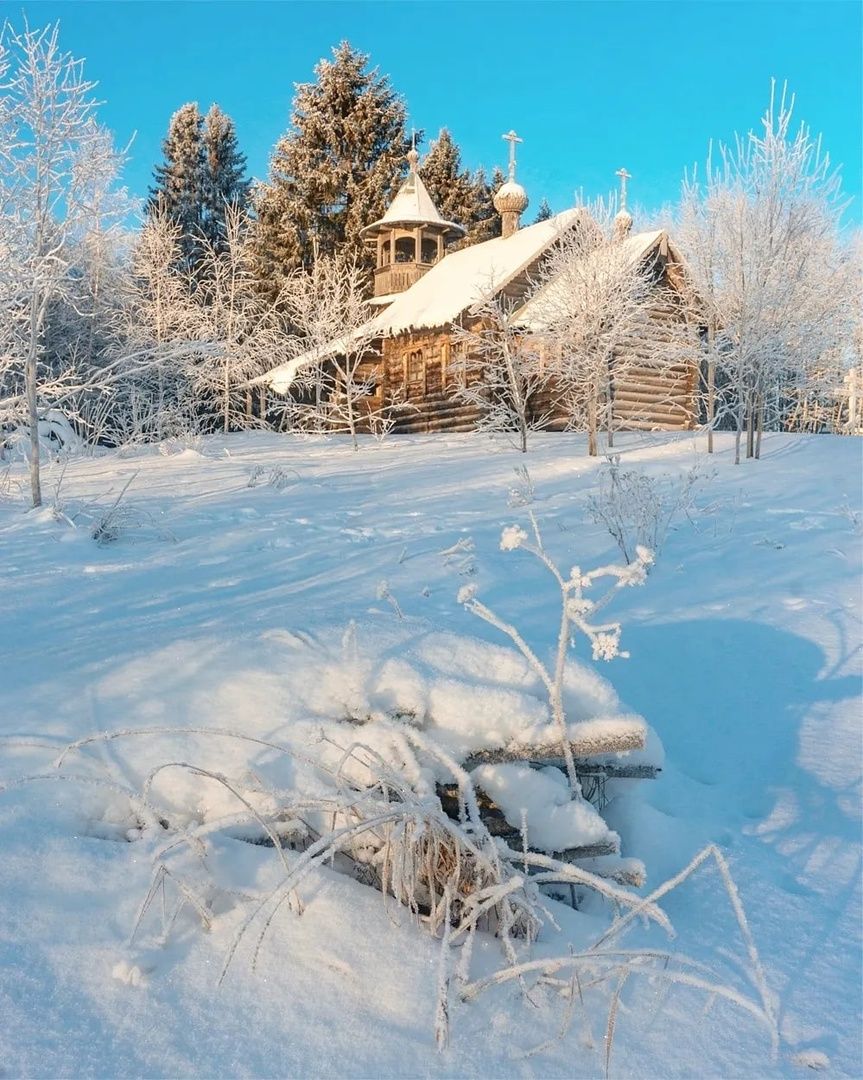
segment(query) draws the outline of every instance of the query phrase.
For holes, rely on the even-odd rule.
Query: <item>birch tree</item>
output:
[[[225,223],[223,234],[217,239],[204,238],[201,265],[203,282],[197,296],[201,321],[200,337],[210,343],[214,353],[196,365],[197,397],[213,400],[223,433],[257,423],[252,413],[249,380],[288,359],[289,341],[276,303],[266,298],[257,287],[254,258],[249,240],[249,218],[235,206],[226,206],[223,211]]]
[[[614,370],[621,371],[623,346],[634,336],[640,336],[648,347],[652,340],[644,331],[648,325],[652,290],[651,264],[641,260],[627,239],[615,238],[613,217],[608,206],[598,203],[584,210],[578,223],[563,236],[539,270],[534,286],[533,297],[520,317],[528,327],[545,338],[548,345],[548,362],[558,387],[560,401],[573,427],[588,432],[588,451],[591,456],[598,454],[598,434],[604,423],[611,442],[613,437],[612,382]]]
[[[853,305],[847,269],[848,251],[839,234],[845,203],[839,174],[806,124],[792,130],[794,100],[784,86],[778,95],[774,82],[759,133],[751,132],[709,154],[702,181],[695,174],[684,183],[679,239],[688,265],[693,295],[706,311],[707,416],[709,433],[729,416],[735,431],[735,461],[739,463],[746,435],[745,456],[759,457],[764,426],[780,422],[782,390],[805,378],[806,369],[838,348],[850,335],[849,315]],[[716,394],[717,377],[726,389],[724,396]]]
[[[361,267],[350,258],[324,256],[315,261],[311,271],[297,270],[288,280],[279,301],[296,334],[297,385],[305,389],[309,400],[299,408],[314,428],[345,431],[350,435],[354,449],[358,449],[357,431],[362,424],[372,427],[385,421],[393,405],[382,398],[379,385],[379,371],[373,350],[374,334],[364,295],[365,278]]]
[[[5,257],[3,312],[5,327],[2,386],[7,412],[23,400],[30,441],[30,481],[33,506],[41,505],[39,422],[55,396],[75,382],[69,371],[58,381],[50,370],[45,348],[46,319],[52,303],[70,297],[75,279],[76,241],[106,214],[105,208],[91,198],[94,191],[112,184],[120,161],[103,129],[97,125],[93,83],[84,78],[83,63],[60,50],[57,25],[17,32],[7,24],[0,35],[0,182],[1,242]]]
[[[115,415],[118,442],[158,439],[187,432],[197,427],[196,404],[194,400],[191,369],[194,357],[203,351],[200,313],[193,300],[195,286],[193,271],[177,269],[183,262],[182,228],[164,206],[153,209],[143,223],[132,253],[131,262],[133,293],[125,312],[126,325],[121,353],[126,375],[125,381],[118,391]]]
[[[497,295],[471,307],[465,324],[455,327],[452,337],[453,348],[459,351],[462,359],[457,371],[457,398],[479,410],[478,430],[504,433],[515,437],[520,452],[527,453],[529,432],[543,428],[549,420],[548,401],[543,399],[543,392],[548,389],[549,375],[537,340],[527,335],[519,324],[516,303],[503,295]]]

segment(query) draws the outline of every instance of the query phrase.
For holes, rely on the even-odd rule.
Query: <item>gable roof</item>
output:
[[[254,379],[249,385],[265,384],[278,393],[286,393],[300,370],[307,365],[347,351],[353,344],[423,329],[436,329],[450,324],[473,305],[495,295],[532,266],[566,231],[578,222],[586,211],[577,208],[565,211],[546,220],[524,228],[506,238],[496,238],[447,255],[410,288],[396,296],[391,305],[350,334],[338,336],[322,347],[306,352]],[[636,234],[623,241],[636,261],[646,257],[664,241],[668,244],[667,234],[660,230]],[[519,313],[519,323],[529,330],[542,330],[543,295],[551,286],[547,285],[526,303]]]
[[[583,211],[572,209],[518,231],[506,238],[497,238],[448,254],[409,289],[397,296],[389,307],[373,320],[373,330],[382,337],[418,330],[442,327],[454,321],[471,306],[496,294],[527,269],[568,229],[580,219]]]
[[[551,312],[554,311],[562,295],[559,280],[553,280],[548,282],[534,292],[530,298],[517,313],[517,324],[526,330],[537,332],[547,328]],[[621,248],[631,259],[633,267],[648,258],[665,240],[667,245],[667,235],[662,229],[631,235],[620,241]]]

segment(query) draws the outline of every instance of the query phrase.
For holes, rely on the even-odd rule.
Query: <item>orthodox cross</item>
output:
[[[517,136],[514,130],[511,130],[502,136],[503,139],[509,142],[510,146],[509,151],[509,156],[508,177],[509,181],[514,181],[515,177],[516,157],[516,143],[522,143],[523,139]]]
[[[633,178],[624,167],[616,171],[615,175],[619,177],[621,186],[620,195],[620,209],[622,210],[626,209],[627,191],[627,180]]]

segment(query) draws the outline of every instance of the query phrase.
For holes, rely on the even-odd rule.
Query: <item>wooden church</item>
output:
[[[363,374],[375,388],[365,407],[377,411],[389,401],[403,405],[394,411],[396,433],[472,430],[478,418],[477,406],[465,404],[457,395],[464,366],[453,333],[455,326],[471,318],[470,311],[478,302],[504,296],[524,318],[525,335],[542,333],[531,322],[537,299],[530,294],[538,270],[556,243],[584,220],[585,209],[571,209],[524,228],[519,221],[528,204],[528,195],[515,178],[515,133],[510,131],[510,176],[494,195],[494,206],[501,219],[500,237],[449,252],[447,247],[466,234],[460,224],[442,219],[419,174],[417,150],[408,152],[409,174],[382,218],[367,225],[361,234],[375,253],[374,294],[369,301],[370,317],[362,332],[370,347]],[[691,359],[678,351],[658,363],[655,343],[633,338],[620,361],[621,378],[609,380],[613,429],[671,430],[692,428],[696,425],[697,349],[693,344]],[[625,207],[626,170],[622,170],[622,207],[615,220],[615,235],[648,270],[655,295],[650,314],[653,334],[685,321],[680,295],[683,262],[664,230],[631,235],[632,220]],[[290,394],[303,365],[322,360],[319,349],[313,359],[308,353],[278,367],[257,380],[277,394]],[[541,402],[550,429],[565,429],[570,417],[547,401]],[[330,356],[346,348],[342,338],[329,345]]]

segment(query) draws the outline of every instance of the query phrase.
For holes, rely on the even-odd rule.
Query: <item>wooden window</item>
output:
[[[423,388],[424,378],[424,367],[422,350],[412,350],[408,355],[407,374],[408,389],[421,392]]]
[[[414,262],[416,259],[416,245],[414,237],[401,237],[396,240],[395,251],[395,259],[396,263],[401,263]]]
[[[434,264],[437,260],[438,246],[435,239],[426,237],[422,239],[421,248],[421,261],[426,264]]]

